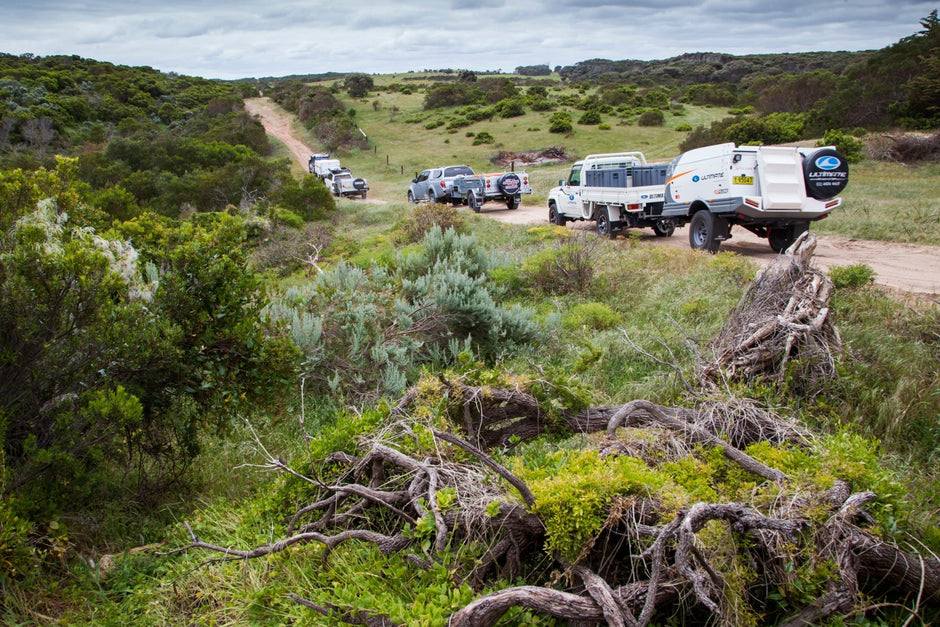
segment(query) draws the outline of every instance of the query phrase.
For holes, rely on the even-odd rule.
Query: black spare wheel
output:
[[[837,150],[830,148],[822,148],[804,157],[803,165],[804,179],[806,192],[809,197],[819,200],[825,200],[833,198],[843,191],[848,181],[848,162]]]

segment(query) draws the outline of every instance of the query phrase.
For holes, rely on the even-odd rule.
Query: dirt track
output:
[[[817,265],[826,270],[832,267],[863,263],[869,266],[876,272],[876,284],[900,291],[940,298],[940,247],[900,244],[828,236],[819,236],[814,258]],[[266,97],[245,100],[246,110],[259,117],[267,132],[285,144],[298,161],[306,168],[311,149],[295,137],[292,131],[292,118]],[[721,245],[721,250],[735,252],[753,259],[759,263],[766,263],[775,256],[766,241],[739,227],[733,231],[733,238]],[[526,204],[515,210],[499,209],[497,205],[485,205],[483,214],[503,222],[518,224],[548,224],[546,207]],[[643,240],[661,245],[688,246],[687,228],[681,228],[670,238],[657,238],[647,229],[643,229]],[[573,223],[573,228],[591,228],[591,223]]]

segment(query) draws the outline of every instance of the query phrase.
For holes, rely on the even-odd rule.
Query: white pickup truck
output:
[[[598,235],[613,238],[627,228],[651,227],[657,236],[671,236],[675,229],[675,222],[662,216],[667,164],[648,164],[642,152],[622,152],[590,155],[573,165],[567,179],[559,181],[559,186],[552,188],[548,194],[549,222],[562,226],[570,220],[587,220],[596,221]]]
[[[772,249],[777,252],[785,251],[800,234],[808,230],[810,222],[822,219],[843,203],[837,196],[848,184],[848,162],[834,147],[810,148],[775,146],[735,146],[732,142],[687,151],[670,163],[665,184],[663,217],[690,224],[690,245],[694,248],[716,252],[721,242],[730,238],[732,225],[739,225],[761,237],[766,237]]]

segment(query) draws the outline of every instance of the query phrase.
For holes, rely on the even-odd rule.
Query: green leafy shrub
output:
[[[829,274],[834,286],[838,288],[854,289],[874,282],[875,274],[874,270],[866,264],[853,264],[846,266],[838,266],[830,269]]]
[[[475,145],[490,144],[495,143],[495,139],[489,132],[485,131],[481,131],[477,133],[471,145]]]
[[[578,329],[585,328],[597,330],[609,329],[622,321],[622,317],[611,309],[607,304],[591,302],[576,304],[567,315],[563,317],[562,324],[566,329]]]
[[[596,110],[588,110],[578,119],[577,123],[583,125],[596,125],[601,123],[602,119],[600,113]]]
[[[631,494],[645,495],[664,486],[664,478],[649,470],[643,461],[627,456],[613,456],[602,459],[595,450],[571,451],[562,450],[541,455],[535,460],[524,458],[516,462],[515,473],[528,484],[536,499],[533,509],[545,523],[547,536],[546,551],[557,550],[569,560],[575,561],[579,553],[600,530],[607,517],[607,507],[615,496]]]
[[[687,123],[683,123],[676,126],[676,131],[679,132],[688,132],[692,131],[692,126]]]
[[[549,120],[549,132],[554,133],[563,134],[571,132],[572,128],[572,119],[570,113],[563,111],[559,111],[554,113],[553,113]]]
[[[638,126],[650,127],[657,126],[663,126],[665,119],[663,112],[659,110],[654,110],[652,111],[647,111],[640,115],[637,121]]]
[[[862,159],[863,142],[855,137],[841,130],[830,129],[825,132],[824,137],[816,144],[819,146],[834,146],[846,159],[850,163],[859,163]]]

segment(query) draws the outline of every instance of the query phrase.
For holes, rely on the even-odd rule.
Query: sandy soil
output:
[[[819,236],[814,258],[816,265],[826,270],[832,267],[863,263],[871,267],[876,273],[876,284],[896,290],[940,299],[940,247],[900,244],[846,238],[827,235]],[[266,97],[245,100],[247,112],[259,117],[267,132],[285,144],[305,169],[312,150],[293,135],[293,118]],[[733,230],[731,240],[722,243],[721,250],[735,252],[764,264],[775,256],[766,241],[741,228]],[[515,210],[507,210],[502,205],[486,204],[481,214],[503,222],[517,224],[548,224],[546,207],[538,205],[524,205]],[[661,245],[688,247],[688,228],[680,228],[671,238],[656,238],[649,229],[642,230],[642,241]],[[578,222],[570,224],[572,228],[593,229],[593,223]]]

